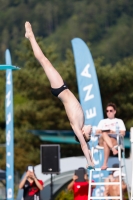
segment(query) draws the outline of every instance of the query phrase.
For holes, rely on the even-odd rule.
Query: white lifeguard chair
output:
[[[129,188],[128,184],[126,168],[125,163],[125,153],[124,142],[123,138],[119,133],[119,131],[118,130],[115,134],[117,138],[117,146],[116,144],[115,148],[118,149],[118,154],[119,168],[108,168],[105,170],[110,171],[119,171],[119,182],[106,182],[105,183],[104,178],[102,182],[92,182],[92,176],[94,171],[98,171],[100,173],[102,172],[101,168],[97,168],[94,170],[90,170],[89,173],[89,181],[88,196],[88,200],[93,199],[118,199],[123,200],[122,189],[122,176],[121,178],[122,172],[122,167],[124,167],[125,177],[125,181],[127,185],[128,197],[130,196],[129,193]],[[102,196],[97,197],[91,196],[91,186],[93,185],[98,186],[113,185],[119,185],[120,192],[120,196],[110,196],[106,197]],[[98,145],[94,147],[92,147],[91,151],[93,157],[95,149],[99,150],[105,148],[99,147]],[[95,137],[98,137],[102,134],[95,134]],[[133,186],[132,188],[132,195],[133,193]],[[133,143],[133,138],[132,141]],[[132,180],[133,182],[133,177]],[[133,198],[131,199],[132,200],[133,200]],[[102,177],[101,178],[102,180]]]

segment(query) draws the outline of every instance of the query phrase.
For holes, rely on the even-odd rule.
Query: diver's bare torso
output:
[[[67,89],[63,91],[58,95],[58,97],[62,102],[64,106],[69,120],[71,125],[74,126],[78,127],[78,128],[82,129],[82,128],[84,124],[84,116],[82,108],[80,104],[76,98],[73,94],[69,89]]]

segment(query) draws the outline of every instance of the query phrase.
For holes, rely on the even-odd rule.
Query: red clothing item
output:
[[[29,196],[33,196],[33,195],[38,193],[39,191],[39,189],[34,182],[32,183],[30,183],[30,189],[28,193]],[[42,180],[38,180],[41,185],[43,185],[43,184]]]
[[[75,182],[73,186],[74,198],[74,200],[88,200],[88,195],[89,183],[87,182]],[[93,188],[91,191],[91,196],[92,194]]]
[[[26,181],[23,188],[24,192],[23,195],[23,199],[26,200],[36,200],[34,199],[40,200],[40,191],[38,187],[36,185],[34,181],[31,183],[27,180]],[[41,185],[43,185],[43,181],[42,180],[38,180]]]

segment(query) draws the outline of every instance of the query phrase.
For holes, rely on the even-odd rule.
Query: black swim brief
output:
[[[68,89],[67,85],[65,83],[59,88],[51,88],[51,93],[55,96],[57,97],[60,93],[66,89]]]

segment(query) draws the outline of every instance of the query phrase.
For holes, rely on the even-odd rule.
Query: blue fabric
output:
[[[97,76],[93,60],[89,49],[82,39],[78,38],[74,38],[71,42],[72,42],[72,44],[74,56],[76,68],[76,72],[78,85],[79,94],[80,102],[84,112],[85,118],[85,124],[89,124],[93,126],[93,134],[99,122],[99,121],[103,119],[103,112],[100,93],[99,88],[98,79],[97,81]],[[95,150],[94,153],[94,160],[95,168],[101,168],[101,167],[103,163],[104,153],[103,155],[103,150]],[[96,182],[101,182],[105,181],[101,178],[108,176],[108,172],[104,170],[100,172],[94,171],[93,174],[92,179]],[[98,196],[103,195],[104,187],[105,186],[97,186],[93,193],[94,196]],[[92,135],[91,140],[89,143],[90,147],[95,146],[98,144],[98,138]],[[114,161],[115,162],[113,159],[112,165]]]
[[[6,113],[6,184],[7,200],[14,200],[14,138],[13,121],[13,94],[12,77],[12,71],[13,70],[10,69],[6,70],[6,97],[5,101],[6,107],[5,105]],[[9,50],[6,50],[6,65],[12,65],[11,63],[11,59]]]
[[[80,102],[82,106],[84,112],[85,118],[85,124],[90,124],[93,126],[97,126],[100,120],[103,119],[103,111],[102,106],[101,99],[97,77],[93,60],[90,52],[88,47],[87,46],[84,42],[84,41],[79,38],[75,38],[71,41],[72,43],[73,50],[74,56],[76,69],[76,73],[77,77],[78,87]]]

